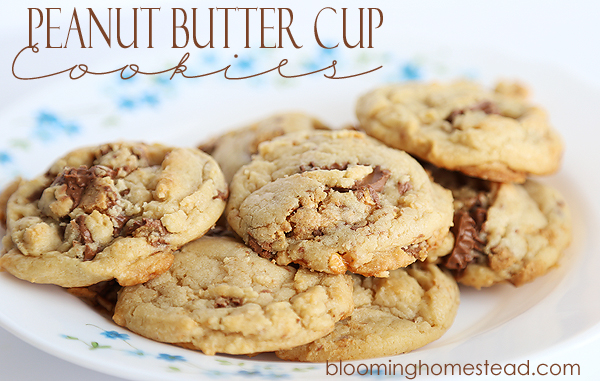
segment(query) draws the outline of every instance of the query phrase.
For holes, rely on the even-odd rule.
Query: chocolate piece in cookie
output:
[[[363,129],[370,135],[393,147],[404,150],[439,167],[459,171],[471,176],[499,182],[524,182],[528,174],[542,175],[554,173],[559,167],[563,146],[561,139],[548,122],[546,114],[542,109],[529,103],[526,99],[526,90],[521,86],[501,82],[493,92],[471,82],[458,82],[448,84],[427,83],[414,83],[391,85],[377,89],[361,97],[357,104],[357,116]]]
[[[231,183],[231,193],[227,209],[227,219],[233,230],[243,238],[245,242],[264,258],[272,258],[282,265],[297,263],[312,270],[338,274],[349,271],[368,276],[386,276],[388,270],[406,266],[423,258],[447,236],[453,213],[450,192],[433,183],[420,165],[406,153],[385,146],[359,132],[353,131],[313,131],[289,134],[261,144],[258,155],[238,172]]]
[[[336,322],[348,316],[352,310],[352,280],[347,274],[334,275],[313,272],[288,266],[282,267],[260,257],[241,242],[227,237],[203,237],[184,246],[175,256],[175,262],[167,272],[144,284],[124,288],[120,293],[114,316],[115,322],[139,334],[158,341],[172,343],[193,349],[198,349],[209,355],[217,353],[246,354],[290,348],[310,342],[331,332]]]
[[[132,143],[117,143],[75,150],[57,161],[46,174],[29,181],[22,181],[7,205],[7,237],[4,241],[7,253],[0,258],[0,267],[18,277],[32,282],[57,284],[66,287],[83,287],[116,278],[121,285],[132,285],[146,281],[167,270],[173,260],[172,252],[210,229],[224,209],[225,201],[218,195],[227,193],[227,186],[216,162],[208,155],[198,150]]]
[[[455,280],[448,274],[441,271],[436,265],[417,263],[406,268],[391,271],[388,278],[376,278],[354,275],[354,311],[350,317],[337,323],[332,333],[311,343],[288,350],[275,352],[277,356],[286,360],[319,362],[364,359],[402,354],[421,347],[439,338],[448,330],[455,318],[459,304],[459,291]]]
[[[227,182],[230,182],[233,176],[238,169],[251,161],[251,157],[258,152],[258,145],[263,142],[288,133],[299,131],[318,129],[329,129],[322,123],[315,118],[299,112],[288,112],[273,115],[249,126],[237,129],[217,137],[199,146],[200,149],[212,155],[219,164],[225,175]]]
[[[448,256],[440,258],[441,263],[452,270],[460,283],[478,288],[487,287],[500,282],[507,281],[517,286],[531,281],[549,271],[558,261],[571,240],[571,226],[570,215],[563,197],[555,190],[548,186],[529,180],[522,185],[495,183],[472,178],[453,172],[438,170],[433,171],[435,180],[453,192],[455,209],[455,224],[451,231],[455,237],[454,248]]]

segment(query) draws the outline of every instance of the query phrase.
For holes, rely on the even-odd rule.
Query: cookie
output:
[[[110,319],[113,315],[118,295],[118,293],[122,287],[118,283],[115,279],[109,281],[105,281],[86,287],[74,287],[65,289],[71,294],[77,297],[106,317]]]
[[[291,132],[318,129],[329,129],[317,119],[302,113],[296,112],[288,112],[274,115],[249,126],[231,131],[199,146],[200,149],[212,155],[219,164],[224,173],[226,180],[229,183],[238,169],[251,161],[252,155],[256,154],[260,143]]]
[[[3,241],[6,253],[0,259],[1,268],[22,279],[37,283],[49,283],[67,287],[83,287],[116,278],[121,285],[131,285],[144,282],[167,270],[173,260],[172,251],[199,237],[212,227],[224,209],[227,186],[216,162],[208,155],[194,148],[174,148],[158,145],[127,143],[116,143],[75,150],[55,162],[45,174],[29,181],[23,181],[8,201],[7,210],[7,235]]]
[[[229,225],[251,247],[263,257],[276,260],[279,265],[286,265],[293,262],[316,271],[339,274],[349,271],[368,276],[387,276],[387,271],[409,265],[418,259],[424,259],[429,251],[445,238],[452,223],[452,198],[450,192],[432,183],[420,164],[406,153],[386,146],[360,132],[343,130],[302,132],[286,135],[261,144],[253,161],[239,170],[231,182],[231,192],[226,211]]]
[[[456,239],[451,254],[440,259],[445,266],[452,270],[460,283],[478,288],[490,286],[497,283],[507,281],[517,286],[527,283],[544,274],[554,267],[571,241],[571,223],[569,210],[562,195],[556,190],[546,185],[530,180],[521,185],[509,183],[496,183],[469,177],[446,171],[433,171],[436,181],[453,191],[455,202],[455,214],[452,232]]]
[[[459,304],[459,290],[455,280],[448,274],[441,271],[436,265],[416,263],[405,269],[392,270],[388,278],[365,277],[354,275],[354,310],[349,318],[337,323],[332,333],[311,343],[288,350],[275,352],[277,356],[286,360],[318,362],[364,359],[402,354],[421,347],[439,338],[449,329],[455,318]]]
[[[119,295],[113,319],[117,323],[139,334],[158,341],[176,344],[191,349],[198,349],[209,355],[217,353],[246,354],[289,348],[310,342],[331,332],[336,322],[350,314],[353,308],[352,295],[352,282],[350,276],[317,273],[289,266],[281,267],[259,256],[241,242],[227,237],[209,237],[205,236],[184,246],[175,256],[174,264],[169,271],[144,284],[124,288]]]
[[[7,214],[6,216],[8,201],[11,195],[17,190],[20,183],[23,180],[19,177],[7,185],[0,193],[0,227],[6,229],[6,220]]]
[[[563,149],[561,138],[548,123],[547,115],[542,109],[529,103],[522,88],[505,83],[499,84],[495,91],[490,91],[472,82],[457,82],[448,84],[429,83],[414,83],[391,85],[377,89],[363,96],[358,100],[356,113],[362,127],[367,133],[393,147],[404,150],[439,167],[462,172],[468,175],[499,182],[524,182],[528,174],[543,175],[551,174],[558,169]]]

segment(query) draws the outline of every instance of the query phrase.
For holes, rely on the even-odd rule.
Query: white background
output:
[[[453,1],[364,1],[331,1],[326,4],[337,8],[378,6],[384,10],[385,16],[381,46],[410,52],[421,49],[436,50],[468,48],[480,52],[482,56],[490,52],[497,53],[524,61],[556,66],[576,78],[600,89],[600,3],[591,1]],[[60,360],[33,347],[0,328],[0,380],[113,380],[117,379]],[[4,5],[0,18],[0,110],[19,102],[26,102],[28,94],[43,86],[58,83],[59,79],[28,81],[20,81],[12,77],[11,66],[15,54],[27,44],[27,7],[48,7],[47,2],[24,1],[17,5]],[[532,363],[579,363],[584,375],[580,379],[596,379],[600,374],[600,340],[590,339],[579,347],[530,359]],[[67,49],[54,54],[54,64],[60,69],[81,62],[73,58],[93,57],[92,52],[86,52],[87,56],[77,49]],[[286,1],[286,5],[301,14],[302,9],[317,10],[326,5],[314,2]],[[221,2],[219,6],[261,6],[275,2],[255,1],[251,4],[231,1]],[[155,6],[174,7],[175,3],[148,1],[136,3],[130,6]],[[77,7],[92,6],[101,8],[109,5],[87,1],[77,3]],[[51,6],[72,9],[74,2],[63,1]],[[598,177],[598,168],[590,168],[592,177]],[[63,16],[62,30],[69,28]],[[0,140],[3,130],[11,126],[0,126]],[[596,299],[589,303],[599,303]]]

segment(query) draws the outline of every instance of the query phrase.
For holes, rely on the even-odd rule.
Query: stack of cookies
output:
[[[523,87],[501,83],[493,92],[467,82],[447,85],[412,84],[383,87],[361,97],[356,108],[360,126],[354,129],[331,130],[313,117],[297,113],[280,114],[206,142],[195,150],[156,145],[117,143],[77,150],[56,161],[47,173],[29,181],[20,181],[7,188],[1,201],[7,229],[0,268],[30,282],[58,284],[108,310],[116,323],[148,338],[212,353],[251,354],[273,352],[283,359],[318,362],[388,356],[408,352],[439,338],[451,326],[459,306],[458,282],[479,288],[506,281],[520,286],[554,267],[570,240],[570,217],[560,193],[526,178],[530,174],[547,174],[557,170],[563,146],[541,109],[528,105]]]
[[[554,189],[527,178],[531,175],[546,175],[554,173],[559,167],[563,147],[561,139],[550,125],[545,111],[527,101],[527,89],[517,84],[502,82],[492,92],[470,81],[450,84],[426,84],[416,83],[383,87],[361,97],[357,106],[357,115],[363,129],[369,134],[393,147],[404,150],[424,161],[434,180],[453,192],[455,215],[452,231],[455,241],[451,254],[438,260],[463,284],[479,288],[506,281],[518,286],[528,282],[545,273],[556,264],[571,238],[571,222],[564,198]]]

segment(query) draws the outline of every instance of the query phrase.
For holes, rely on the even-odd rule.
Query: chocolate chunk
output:
[[[79,215],[75,220],[75,224],[79,232],[79,242],[85,246],[84,251],[84,256],[83,260],[88,261],[94,259],[95,255],[97,254],[97,250],[91,247],[90,244],[94,242],[91,233],[85,224],[85,215]]]
[[[471,215],[474,220],[476,224],[476,226],[482,226],[485,221],[487,217],[487,209],[480,207],[477,206],[471,211]]]
[[[368,222],[364,220],[357,222],[351,225],[350,228],[355,231],[366,226],[367,226]]]
[[[30,194],[28,195],[27,200],[27,201],[31,203],[39,201],[42,195],[45,188],[41,187]]]
[[[355,190],[354,193],[357,199],[358,200],[366,204],[376,205],[376,208],[381,208],[381,204],[379,196],[377,192],[372,191],[368,188],[360,188],[362,189]]]
[[[224,192],[223,192],[219,190],[218,191],[217,195],[212,198],[215,199],[220,199],[224,201],[227,201],[229,195],[229,191],[227,190]]]
[[[112,218],[113,226],[113,236],[115,237],[120,236],[126,223],[129,221],[130,217],[127,216],[123,214],[121,214]]]
[[[379,208],[381,207],[380,201],[378,193],[382,191],[387,181],[391,177],[391,172],[386,169],[381,170],[380,166],[376,166],[371,173],[360,180],[356,181],[354,185],[350,189],[356,192],[357,198],[364,199],[365,193],[368,192],[376,206]]]
[[[358,200],[368,203],[372,200],[376,207],[380,208],[381,206],[379,194],[384,188],[387,181],[391,177],[391,172],[386,169],[381,170],[380,166],[376,166],[371,173],[360,180],[357,180],[353,186],[349,188],[333,187],[330,189],[343,193],[353,190]],[[366,197],[368,193],[370,197]]]
[[[412,190],[412,184],[408,182],[404,183],[398,183],[397,187],[400,194],[400,195],[404,195],[407,192],[411,190]]]
[[[500,111],[497,105],[490,101],[483,101],[469,108],[461,109],[456,109],[451,112],[445,120],[449,122],[449,123],[453,123],[455,118],[459,115],[465,114],[468,111],[482,111],[487,114],[496,114],[500,115]]]
[[[114,169],[115,173],[116,174],[112,177],[115,178],[123,178],[138,169],[138,167],[136,166],[124,165],[125,166],[118,167]],[[125,195],[129,193],[129,190],[125,190],[122,192],[126,192]]]
[[[478,234],[475,226],[476,226],[475,222],[466,211],[459,211],[455,216],[452,232],[455,236],[455,244],[451,254],[446,258],[445,266],[450,269],[457,270],[463,270],[475,257],[473,251],[477,242],[475,238]]]
[[[312,163],[311,161],[310,165],[301,165],[299,168],[301,173],[304,172],[306,172],[314,169],[313,165],[312,167]]]
[[[79,204],[83,192],[89,183],[94,177],[92,172],[90,172],[87,166],[81,166],[78,168],[67,168],[56,178],[52,184],[52,186],[66,184],[67,188],[66,193],[73,201],[74,208]]]
[[[147,218],[142,218],[141,220],[137,220],[132,223],[124,232],[125,235],[131,235],[134,237],[145,237],[151,245],[156,246],[165,243],[164,238],[168,233],[167,229],[164,226],[161,221],[157,219]]]
[[[490,101],[484,101],[471,108],[472,111],[480,110],[487,114],[500,114],[500,110],[496,104]]]
[[[313,230],[312,235],[315,237],[323,236],[324,234],[323,229],[320,227]]]
[[[409,245],[401,248],[402,250],[408,254],[412,255],[413,257],[417,258],[421,257],[421,254],[428,249],[429,245],[426,241],[423,241],[418,243]]]
[[[456,212],[454,218],[454,225],[451,230],[455,237],[455,244],[451,253],[446,260],[445,266],[450,269],[461,271],[465,269],[469,263],[473,261],[479,255],[483,255],[485,242],[480,237],[480,232],[487,217],[487,209],[482,205],[487,205],[487,198],[482,191],[472,200],[467,200],[464,208]],[[473,201],[470,205],[468,201]]]
[[[243,298],[237,297],[217,297],[219,298],[215,299],[215,305],[214,303],[215,308],[234,307],[238,307],[242,305],[243,305]]]
[[[386,169],[381,170],[380,166],[376,166],[370,174],[365,177],[361,180],[357,181],[351,189],[358,190],[364,188],[377,192],[381,192],[384,188],[385,184],[391,175],[390,171]]]
[[[85,215],[80,215],[75,219],[75,223],[77,226],[78,231],[79,229],[81,242],[83,244],[93,243],[93,239],[89,230],[85,224]]]
[[[84,192],[92,182],[94,179],[104,177],[111,177],[115,176],[115,172],[113,169],[103,166],[93,166],[89,168],[83,165],[78,168],[66,168],[60,175],[56,177],[51,186],[66,184],[66,193],[73,201],[73,209],[77,207],[81,201]]]
[[[138,229],[146,224],[150,219],[146,218],[142,218],[138,220],[133,220],[132,223],[127,226],[126,227],[123,231],[123,235],[127,236],[131,235]]]
[[[355,191],[358,199],[364,202],[369,202],[372,200],[379,209],[380,205],[379,195],[376,193],[381,191],[390,175],[389,170],[381,170],[378,165],[371,173],[361,180],[355,182],[353,186],[349,188],[337,187],[331,187],[332,190],[342,193],[346,193],[351,190]],[[304,172],[316,170],[347,170],[349,163],[340,164],[339,162],[324,166],[319,166],[313,162],[308,163],[310,164],[300,166],[300,171]],[[368,192],[370,197],[366,197]]]
[[[95,165],[90,168],[90,170],[94,175],[95,178],[108,177],[114,178],[116,175],[117,171],[109,167],[101,165]]]
[[[328,189],[330,189],[336,191],[336,192],[345,193],[349,192],[352,189],[350,188],[336,187],[332,187]]]
[[[323,168],[321,169],[330,170],[345,170],[347,169],[349,164],[348,163],[342,164],[337,163],[333,163],[333,164],[326,166]]]
[[[341,163],[334,163],[329,165],[323,166],[319,166],[313,162],[311,162],[307,165],[302,165],[300,166],[300,170],[301,172],[305,172],[315,170],[345,170],[349,167],[349,163],[339,164]]]
[[[83,260],[85,261],[89,261],[94,259],[97,253],[97,250],[94,249],[88,245],[85,245],[84,253],[84,257]]]
[[[89,214],[93,211],[96,210],[103,212],[115,205],[119,197],[117,193],[113,189],[100,179],[93,179],[84,191],[79,204],[79,207]]]
[[[247,245],[261,257],[269,260],[275,258],[275,253],[271,252],[271,248],[269,244],[267,244],[268,248],[268,250],[263,248],[258,242],[255,238],[249,235]]]

